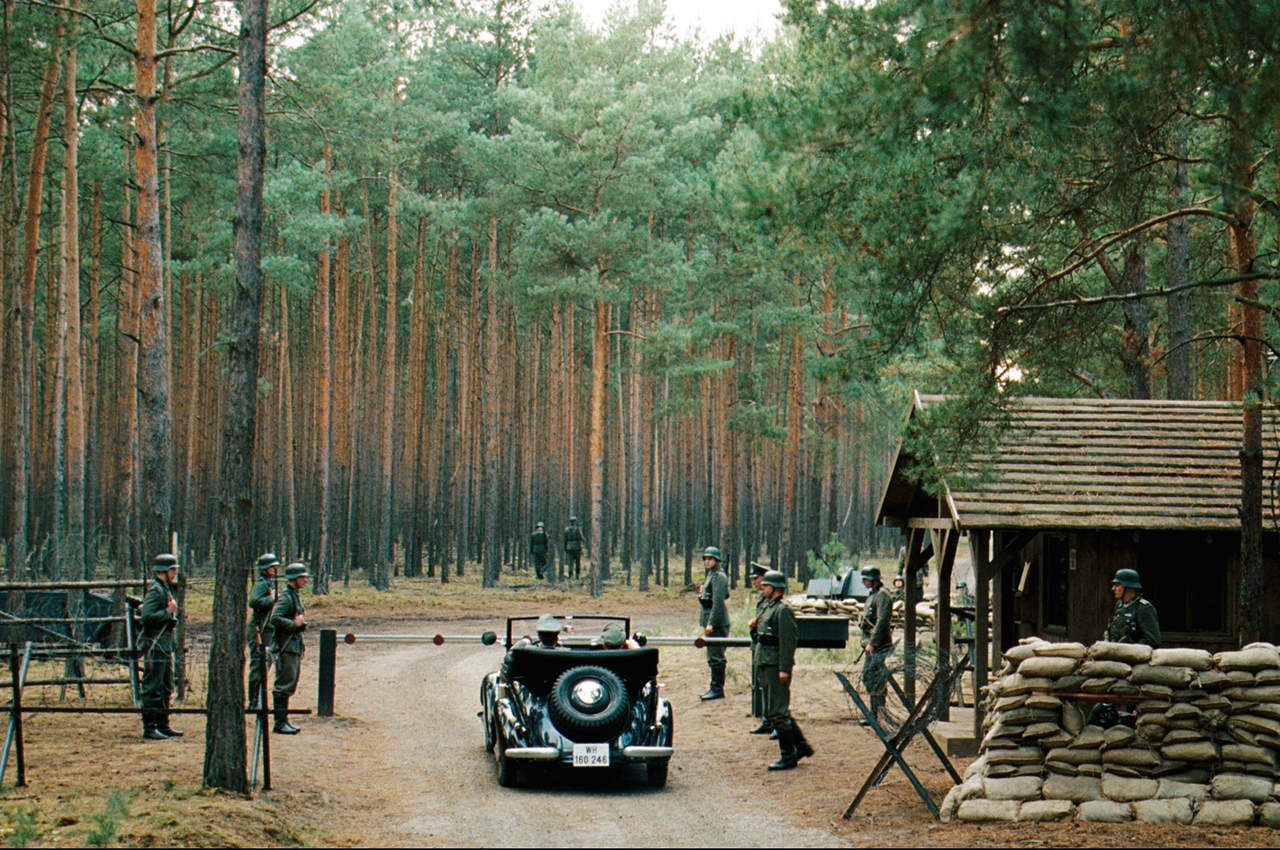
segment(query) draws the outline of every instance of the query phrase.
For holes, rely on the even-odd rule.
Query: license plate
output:
[[[573,767],[608,767],[610,763],[609,745],[601,743],[593,744],[574,744],[573,751]]]

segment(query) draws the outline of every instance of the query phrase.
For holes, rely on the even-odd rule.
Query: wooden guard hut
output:
[[[920,594],[914,579],[928,535],[938,559],[938,657],[949,657],[953,563],[960,535],[968,538],[974,571],[976,679],[983,684],[1005,649],[1029,635],[1088,643],[1101,639],[1113,606],[1109,583],[1117,568],[1138,569],[1146,596],[1157,606],[1165,644],[1216,650],[1232,646],[1238,612],[1241,412],[1238,402],[1022,398],[1012,402],[1011,425],[1000,430],[992,452],[975,454],[955,488],[944,484],[940,497],[929,495],[905,475],[915,460],[899,446],[877,515],[878,524],[901,527],[907,538],[907,612]],[[1264,535],[1269,598],[1275,600],[1280,499],[1277,445],[1280,423],[1272,410],[1264,418]],[[944,398],[916,394],[907,422]],[[905,645],[914,650],[916,629],[908,617]],[[1277,604],[1270,611],[1269,635],[1277,636]],[[982,711],[975,711],[975,733],[981,738]]]

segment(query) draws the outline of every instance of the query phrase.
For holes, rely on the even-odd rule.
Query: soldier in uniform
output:
[[[301,730],[288,722],[288,706],[291,696],[296,692],[302,659],[305,651],[302,634],[306,627],[303,604],[300,592],[306,585],[309,574],[304,563],[291,563],[285,570],[286,587],[271,613],[269,624],[273,631],[273,648],[276,658],[276,676],[273,691],[275,719],[273,733],[290,735],[297,734]]]
[[[768,720],[777,734],[780,750],[780,759],[769,765],[768,770],[784,770],[796,767],[800,758],[812,756],[814,751],[789,713],[790,689],[795,652],[798,640],[798,627],[793,611],[782,602],[787,590],[787,579],[781,572],[770,570],[761,579],[764,589],[765,603],[758,618],[757,629],[758,648],[753,659],[757,677],[763,682],[767,692],[766,704]]]
[[[863,583],[871,592],[866,601],[859,623],[862,636],[865,659],[863,665],[862,682],[870,698],[870,708],[874,716],[879,717],[885,706],[887,683],[886,661],[893,650],[891,625],[892,621],[892,596],[884,589],[879,568],[870,567],[861,571]],[[865,719],[861,725],[870,725]]]
[[[173,554],[160,554],[155,557],[153,565],[155,576],[145,595],[142,607],[142,637],[140,643],[144,666],[141,697],[144,732],[143,737],[150,740],[162,740],[183,735],[170,727],[168,710],[174,685],[174,633],[178,620],[176,600],[171,589],[178,579],[178,560]]]
[[[574,579],[580,578],[580,561],[583,548],[583,535],[576,516],[571,516],[569,524],[563,531],[563,548],[565,556],[565,572],[567,576],[571,569]]]
[[[257,708],[261,698],[267,664],[266,653],[269,636],[267,624],[276,601],[274,581],[280,560],[273,554],[265,553],[257,559],[258,578],[251,591],[248,602],[250,617],[247,632],[247,641],[249,656],[248,695],[249,709]]]
[[[762,612],[768,601],[762,582],[763,577],[770,569],[762,564],[751,562],[750,567],[750,579],[753,590],[760,594],[757,600],[755,617],[749,622],[749,631],[751,639],[752,663],[752,714],[762,718],[759,727],[753,730],[751,734],[771,734],[774,730],[768,719],[765,699],[766,691],[757,674],[756,656],[758,651],[758,623]]]
[[[543,579],[547,566],[547,556],[549,549],[549,539],[543,522],[538,522],[534,531],[530,536],[530,551],[533,559],[536,575],[539,580]]]
[[[699,602],[700,606],[699,623],[708,637],[727,637],[730,629],[730,621],[726,603],[729,596],[728,580],[720,567],[723,557],[718,547],[710,546],[704,550],[703,559],[707,577],[700,589]],[[723,698],[726,666],[725,649],[723,645],[708,645],[706,649],[708,665],[710,669],[710,688],[700,698],[705,701]]]
[[[1135,569],[1117,569],[1111,584],[1112,595],[1115,600],[1113,612],[1103,639],[1111,642],[1143,644],[1156,648],[1160,646],[1162,638],[1156,607],[1141,595],[1142,587],[1139,574]],[[1136,716],[1129,709],[1122,713],[1112,703],[1097,703],[1090,712],[1088,722],[1105,728],[1121,723],[1132,726],[1136,721]]]

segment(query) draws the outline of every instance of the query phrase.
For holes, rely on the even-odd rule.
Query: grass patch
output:
[[[128,816],[128,796],[117,792],[110,795],[103,811],[90,817],[97,826],[86,837],[87,846],[101,847],[115,842],[119,835],[120,826]]]
[[[6,843],[8,847],[18,848],[27,847],[39,839],[41,834],[37,827],[34,810],[24,809],[15,813],[13,826],[7,830]]]

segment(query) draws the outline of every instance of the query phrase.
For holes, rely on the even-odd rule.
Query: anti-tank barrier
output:
[[[1005,653],[1001,677],[986,690],[984,732],[978,757],[942,804],[941,819],[971,822],[1079,820],[1083,821],[1280,827],[1280,651],[1270,643],[1252,643],[1239,651],[1218,653],[1182,648],[1152,649],[1147,646],[1101,642],[1089,646],[1028,638]]]

